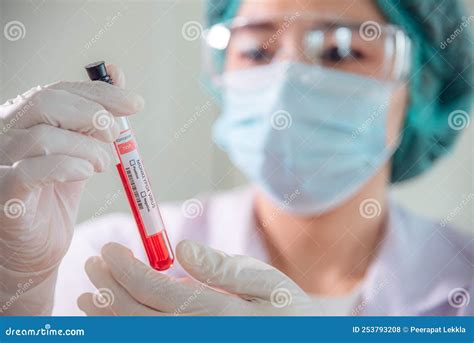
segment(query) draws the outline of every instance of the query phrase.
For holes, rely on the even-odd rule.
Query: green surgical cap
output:
[[[409,80],[409,102],[400,145],[393,158],[391,181],[395,183],[406,180],[418,175],[425,171],[441,156],[450,150],[463,125],[455,122],[457,116],[465,124],[469,123],[469,116],[472,109],[474,76],[473,63],[474,56],[472,38],[469,31],[470,24],[474,21],[474,16],[468,16],[458,0],[443,1],[433,0],[374,0],[387,19],[404,30],[412,40],[412,57],[411,74]],[[207,13],[208,25],[212,25],[235,17],[242,0],[208,0],[208,9]]]

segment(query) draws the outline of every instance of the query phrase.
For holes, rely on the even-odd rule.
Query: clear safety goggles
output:
[[[284,15],[273,16],[237,17],[230,21],[214,25],[203,32],[203,49],[205,68],[215,82],[219,83],[220,77],[224,72],[244,70],[286,60],[293,60],[306,63],[383,80],[396,81],[405,79],[410,69],[410,39],[399,27],[370,21],[361,23],[340,21],[321,17],[316,14],[305,14],[293,13]]]

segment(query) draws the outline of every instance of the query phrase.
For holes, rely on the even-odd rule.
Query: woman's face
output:
[[[370,77],[384,79],[390,64],[395,64],[394,60],[387,59],[387,50],[383,32],[380,39],[365,39],[357,25],[369,22],[386,23],[383,16],[372,0],[339,0],[335,1],[319,0],[244,0],[238,12],[237,17],[250,18],[250,24],[235,28],[232,33],[227,52],[225,66],[226,70],[237,70],[266,64],[277,61],[290,60],[308,63],[316,63],[325,67]],[[387,144],[393,144],[399,135],[404,116],[407,100],[406,86],[401,83],[395,90],[390,103],[387,124]],[[317,39],[323,42],[313,52],[305,45],[308,39]],[[354,28],[349,34],[347,29],[337,30],[340,25]],[[313,33],[315,28],[321,29],[324,38]]]

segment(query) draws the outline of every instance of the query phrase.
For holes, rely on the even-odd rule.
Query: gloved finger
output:
[[[0,166],[0,199],[5,202],[13,198],[18,199],[22,199],[28,195],[34,188],[40,187],[55,182],[68,182],[83,181],[93,176],[94,168],[90,162],[79,158],[63,155],[49,155],[46,156],[30,158],[18,161],[11,166]]]
[[[3,120],[5,125],[4,133],[13,128],[24,129],[32,127],[39,124],[45,124],[89,135],[105,142],[111,142],[117,138],[120,131],[113,114],[98,103],[61,89],[56,89],[52,88],[40,88],[33,94],[27,98],[22,97],[20,100],[16,100],[0,106],[0,116]]]
[[[141,303],[165,313],[186,314],[202,315],[215,313],[224,306],[233,305],[244,300],[234,296],[218,292],[210,288],[212,285],[205,281],[201,283],[191,280],[184,282],[156,271],[134,258],[130,250],[116,243],[109,243],[104,246],[102,250],[102,255],[110,270],[115,279],[136,299]]]
[[[87,316],[113,316],[115,315],[112,311],[108,306],[103,306],[103,301],[100,297],[98,301],[97,299],[99,297],[99,293],[95,294],[91,293],[83,293],[78,297],[77,302],[79,309],[83,311]]]
[[[200,281],[205,280],[209,280],[213,287],[216,287],[231,293],[240,295],[246,298],[256,298],[270,300],[272,292],[279,288],[285,288],[291,293],[295,292],[300,293],[302,291],[294,282],[281,272],[275,268],[261,261],[250,257],[238,255],[234,256],[230,256],[221,251],[208,247],[192,241],[184,240],[177,245],[176,251],[177,257],[181,265],[191,276]]]
[[[125,88],[125,83],[126,85],[125,79],[125,75],[121,68],[116,65],[112,64],[106,64],[106,68],[108,73],[112,80],[113,84],[123,89]]]
[[[62,90],[79,96],[100,104],[107,110],[115,115],[120,116],[128,115],[136,113],[143,109],[144,105],[144,99],[139,95],[129,90],[123,89],[115,85],[100,81],[81,81],[77,82],[62,81],[46,86],[47,89]]]
[[[89,161],[93,165],[96,172],[100,172],[105,170],[110,162],[109,146],[102,142],[91,137],[80,134],[72,131],[60,129],[46,124],[43,124],[34,126],[29,129],[9,129],[6,134],[0,135],[0,165],[11,165],[17,161],[29,158],[50,155],[67,155]]]
[[[96,305],[100,306],[108,307],[114,314],[123,316],[144,315],[160,315],[160,313],[151,309],[136,301],[112,276],[107,266],[102,258],[96,256],[88,259],[85,265],[86,272],[90,280],[99,291],[99,295],[95,297]],[[104,300],[101,305],[100,304],[102,298]]]

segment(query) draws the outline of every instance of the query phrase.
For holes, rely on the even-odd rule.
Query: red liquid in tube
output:
[[[174,256],[157,203],[151,190],[151,186],[144,169],[143,163],[138,152],[137,145],[135,138],[126,117],[120,117],[118,122],[120,126],[121,130],[119,137],[113,144],[115,149],[117,160],[116,166],[124,188],[147,255],[152,268],[161,271],[169,269],[172,265],[174,261]],[[108,76],[104,61],[99,61],[85,66],[90,79],[94,81],[101,81],[113,84],[112,79]]]
[[[145,173],[142,162],[136,148],[136,142],[130,129],[121,132],[120,136],[114,144],[115,149],[120,162],[116,166],[126,193],[135,220],[147,255],[152,268],[161,271],[169,269],[172,265],[174,261],[174,255],[157,205],[152,194],[150,185]]]

